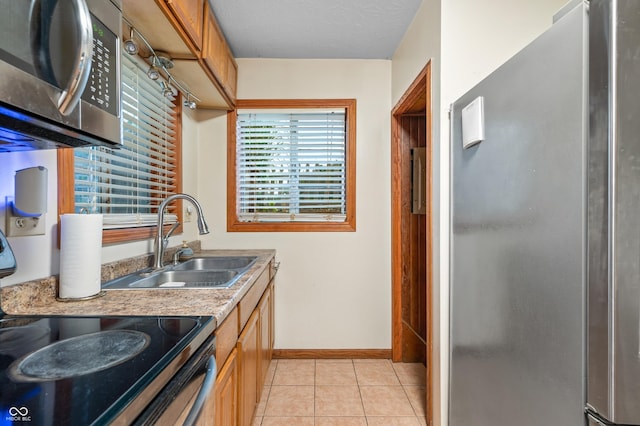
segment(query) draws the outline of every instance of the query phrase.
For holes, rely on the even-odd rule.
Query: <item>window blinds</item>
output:
[[[150,80],[138,58],[123,53],[122,57],[122,109],[123,143],[121,149],[111,149],[103,147],[77,148],[74,153],[75,175],[75,211],[79,213],[85,209],[91,213],[102,213],[104,217],[104,229],[155,225],[158,206],[167,196],[176,192],[176,157],[175,132],[177,119],[174,100],[164,96],[158,82]],[[170,208],[165,217],[166,223],[176,223],[177,215]]]
[[[336,112],[290,113],[238,113],[236,151],[237,200],[238,220],[248,222],[294,222],[298,221],[325,222],[344,222],[346,218],[346,126],[345,111]]]

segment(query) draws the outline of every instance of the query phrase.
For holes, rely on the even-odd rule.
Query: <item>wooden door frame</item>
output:
[[[416,105],[420,105],[424,102],[426,118],[427,198],[426,265],[427,269],[426,286],[426,328],[427,335],[426,342],[426,415],[427,425],[433,425],[433,322],[432,318],[433,306],[433,226],[432,193],[433,168],[432,154],[433,150],[432,129],[431,76],[431,61],[429,61],[414,80],[393,109],[391,116],[392,121],[391,125],[392,137],[391,168],[392,182],[391,186],[392,200],[391,224],[392,248],[392,360],[398,362],[402,360],[402,266],[403,260],[406,255],[402,242],[402,205],[400,196],[402,188],[401,170],[409,165],[403,164],[402,157],[403,141],[401,137],[401,119],[403,115],[411,114]]]

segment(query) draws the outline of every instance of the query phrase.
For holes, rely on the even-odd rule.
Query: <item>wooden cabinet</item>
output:
[[[273,353],[274,333],[274,278],[275,270],[269,266],[258,278],[233,310],[216,330],[216,358],[219,370],[215,393],[215,426],[250,425],[261,394]],[[213,416],[210,414],[205,417],[212,420]]]
[[[204,11],[204,4],[205,0],[166,0],[167,4],[177,19],[180,23],[182,28],[192,41],[197,51],[202,50]]]
[[[258,376],[259,356],[258,352],[259,338],[259,331],[258,327],[259,319],[259,312],[255,311],[250,317],[238,340],[239,374],[238,417],[240,425],[250,425],[252,421],[254,412],[259,395],[258,388]]]
[[[224,365],[219,371],[215,387],[215,425],[220,426],[233,426],[238,425],[237,417],[238,411],[237,400],[238,396],[237,363],[237,351],[235,348],[228,357]]]
[[[230,51],[229,50],[227,57],[227,77],[224,83],[228,94],[231,98],[235,105],[236,100],[237,86],[237,64],[235,60]]]
[[[230,98],[235,102],[236,95],[237,65],[232,55],[224,37],[218,25],[214,15],[208,4],[205,7],[205,17],[204,36],[202,58],[209,69]]]
[[[128,23],[123,24],[123,32],[128,39],[129,23],[144,36],[154,50],[167,53],[173,60],[172,76],[200,100],[197,104],[199,108],[232,110],[235,106],[237,82],[237,65],[207,0],[123,0],[123,13],[127,18]]]
[[[260,390],[265,381],[272,356],[272,349],[273,349],[271,336],[272,334],[272,317],[271,313],[272,309],[271,298],[271,284],[265,292],[259,305],[258,304],[260,330],[259,341],[259,353],[260,357],[259,362],[259,380],[258,385]]]
[[[217,328],[215,332],[216,340],[216,359],[218,367],[218,376],[215,387],[215,415],[208,414],[211,419],[215,418],[215,426],[233,426],[238,425],[237,417],[238,411],[237,399],[238,397],[238,364],[237,360],[238,322],[238,309],[234,308],[224,321]]]

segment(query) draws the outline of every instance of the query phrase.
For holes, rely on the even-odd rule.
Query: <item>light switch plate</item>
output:
[[[462,141],[464,150],[484,140],[484,104],[483,97],[481,96],[475,99],[462,109]]]

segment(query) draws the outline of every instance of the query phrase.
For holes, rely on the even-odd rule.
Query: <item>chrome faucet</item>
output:
[[[191,202],[196,209],[197,219],[197,224],[200,236],[201,235],[210,233],[208,227],[203,215],[201,206],[195,198],[187,194],[180,193],[169,196],[163,201],[159,207],[158,214],[157,230],[154,242],[153,263],[153,269],[160,269],[164,268],[163,260],[164,252],[168,243],[169,239],[171,235],[179,225],[179,221],[173,226],[165,236],[163,236],[163,230],[164,212],[168,204],[177,199],[183,199]]]

